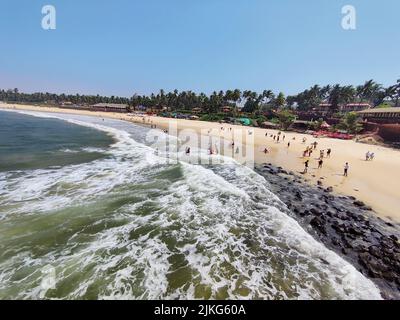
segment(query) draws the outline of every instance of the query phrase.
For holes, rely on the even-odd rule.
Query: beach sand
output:
[[[259,164],[264,163],[269,163],[299,174],[303,171],[305,159],[301,157],[305,148],[315,141],[319,142],[317,148],[313,153],[310,159],[310,166],[308,172],[304,177],[311,185],[316,185],[318,180],[322,181],[324,187],[332,187],[335,193],[352,196],[372,207],[379,216],[396,222],[400,222],[400,151],[386,147],[370,145],[349,141],[327,138],[320,138],[316,139],[310,135],[289,132],[285,132],[285,141],[277,144],[269,135],[277,134],[277,130],[253,128],[208,122],[146,116],[146,126],[151,123],[161,129],[168,129],[171,122],[177,124],[178,130],[191,129],[198,131],[211,129],[215,129],[212,134],[231,140],[231,133],[227,128],[243,128],[246,135],[248,130],[253,131],[255,146],[255,162]],[[136,123],[143,124],[143,117],[126,114],[103,112],[95,112],[79,110],[26,105],[0,104],[0,108],[7,109],[77,114],[124,120]],[[330,159],[324,159],[323,169],[317,169],[318,164],[319,150],[332,148],[332,153]],[[375,159],[371,161],[365,161],[366,151],[375,152]],[[348,177],[343,177],[343,168],[347,161],[350,167]],[[261,151],[266,147],[270,150],[267,155]],[[307,139],[306,144],[302,143],[303,136]],[[226,130],[219,130],[222,126]],[[268,132],[268,138],[264,135]],[[287,147],[289,140],[291,145]]]

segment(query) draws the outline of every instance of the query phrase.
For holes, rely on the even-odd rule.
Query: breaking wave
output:
[[[0,173],[0,277],[0,298],[35,299],[41,297],[59,299],[348,299],[381,299],[379,291],[373,283],[362,275],[350,264],[315,240],[293,219],[285,213],[286,207],[269,189],[269,183],[258,174],[228,158],[222,166],[207,166],[193,165],[186,161],[171,164],[142,141],[147,129],[120,121],[65,115],[52,116],[80,125],[89,126],[113,135],[117,142],[104,151],[107,157],[87,163],[52,169],[6,172]],[[49,265],[55,268],[56,286],[43,292],[43,268]],[[42,114],[29,112],[30,116],[48,116]],[[208,157],[203,150],[195,150],[202,156]]]

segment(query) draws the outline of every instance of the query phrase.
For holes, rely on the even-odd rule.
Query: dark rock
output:
[[[373,245],[374,246],[370,246],[368,249],[368,252],[372,255],[379,258],[381,256],[381,252],[377,246]]]
[[[365,203],[361,201],[357,200],[353,202],[353,204],[359,207],[365,207]]]
[[[387,299],[400,299],[400,225],[382,219],[375,215],[368,212],[371,208],[352,196],[342,196],[334,194],[332,187],[325,189],[322,185],[322,176],[318,181],[316,186],[311,186],[296,173],[290,172],[291,178],[279,174],[283,171],[270,164],[256,167],[256,170],[268,180],[272,191],[287,205],[282,210],[287,210],[287,214],[294,218],[319,241],[336,252],[349,262],[353,264],[355,268],[368,277],[381,289],[382,296]],[[247,245],[252,246],[252,241],[246,241]]]
[[[310,221],[310,225],[317,229],[319,231],[324,234],[326,234],[326,230],[324,224],[324,223],[319,217],[315,217]]]

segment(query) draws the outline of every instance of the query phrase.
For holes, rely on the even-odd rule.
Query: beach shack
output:
[[[123,104],[103,103],[97,103],[99,104],[92,105],[90,109],[93,111],[112,112],[125,113],[129,112],[129,107],[127,104]]]
[[[224,113],[231,113],[233,112],[233,108],[229,106],[226,106],[222,107],[221,111]]]
[[[382,124],[399,124],[400,122],[400,107],[391,107],[387,108],[376,108],[359,111],[358,114],[365,122],[379,123]]]
[[[267,121],[266,121],[261,124],[262,129],[263,128],[270,129],[276,129],[276,130],[280,128],[279,124],[273,122]]]

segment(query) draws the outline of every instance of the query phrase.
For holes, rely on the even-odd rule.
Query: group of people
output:
[[[318,145],[318,144],[316,141],[309,146],[306,149],[303,153],[303,158],[307,157],[311,157],[311,155]],[[318,160],[318,169],[321,169],[323,166],[325,155],[325,150],[321,148],[320,153]],[[308,172],[309,162],[311,160],[306,160],[305,165],[305,167],[303,173],[307,173]],[[329,158],[330,158],[332,151],[330,147],[326,152],[326,157]]]
[[[270,136],[276,143],[280,143],[281,139],[283,141],[285,141],[286,137],[285,134],[281,134],[283,133],[279,131],[276,135],[272,134]],[[268,137],[268,132],[266,132],[265,136]],[[290,142],[289,143],[290,145]]]

